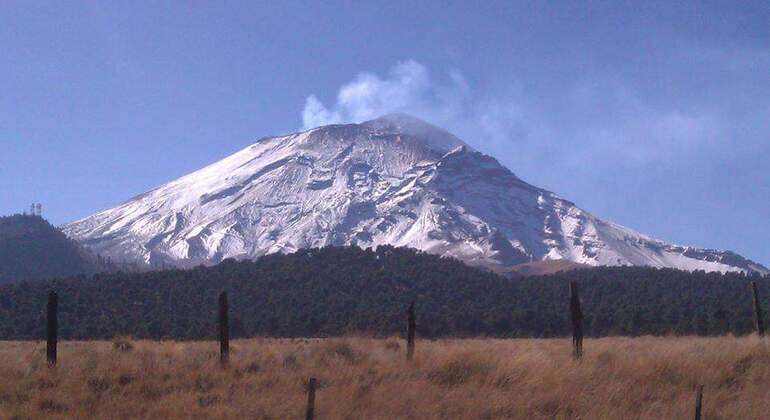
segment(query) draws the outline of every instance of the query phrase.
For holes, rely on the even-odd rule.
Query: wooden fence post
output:
[[[408,309],[407,342],[407,360],[411,360],[413,358],[415,347],[415,336],[416,322],[415,307],[414,302],[411,302]]]
[[[583,317],[580,304],[578,288],[576,281],[570,281],[569,285],[570,295],[570,305],[571,319],[573,327],[573,355],[575,359],[582,359],[582,347],[583,338],[582,321]]]
[[[703,385],[699,385],[697,388],[696,392],[695,409],[695,417],[694,415],[695,420],[701,420],[702,405],[703,391]]]
[[[220,362],[222,366],[227,366],[229,361],[229,329],[228,306],[227,292],[222,292],[219,296],[219,330],[220,352]]]
[[[310,377],[308,384],[308,395],[306,415],[306,420],[313,420],[314,418],[315,395],[316,389],[316,378]]]
[[[47,347],[46,351],[48,366],[51,368],[55,367],[57,362],[58,327],[58,294],[54,291],[50,291],[48,295],[47,308]]]
[[[765,331],[764,327],[763,312],[762,314],[761,303],[758,293],[757,285],[755,281],[752,281],[751,284],[755,316],[755,322],[756,330],[759,336],[762,337]]]

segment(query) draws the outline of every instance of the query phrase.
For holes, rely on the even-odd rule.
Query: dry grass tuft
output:
[[[328,365],[332,365],[341,363],[355,365],[360,363],[365,360],[365,353],[356,350],[348,340],[344,339],[337,339],[335,340],[324,340],[322,346],[322,351],[319,357],[319,361],[323,364]]]
[[[113,348],[118,351],[124,352],[128,352],[134,350],[134,346],[132,341],[130,337],[116,337],[113,341]]]
[[[471,352],[466,352],[460,354],[454,355],[447,360],[442,362],[428,372],[427,377],[430,381],[440,385],[453,386],[459,386],[467,383],[472,379],[485,377],[495,366],[480,354]]]
[[[501,340],[485,339],[418,341],[415,360],[406,363],[402,340],[347,337],[336,339],[309,339],[287,340],[261,339],[236,340],[231,343],[231,365],[224,370],[219,366],[216,342],[154,342],[121,338],[108,342],[65,342],[60,345],[59,365],[50,371],[46,366],[43,342],[0,342],[0,419],[59,418],[237,418],[278,419],[303,418],[307,381],[311,376],[319,379],[316,407],[318,419],[614,419],[675,419],[692,417],[694,387],[704,384],[704,416],[710,419],[761,419],[770,411],[770,349],[756,337],[734,338],[653,337],[592,339],[585,342],[586,355],[581,363],[571,360],[570,339],[540,340]]]

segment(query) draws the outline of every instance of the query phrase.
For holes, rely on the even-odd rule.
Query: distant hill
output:
[[[376,250],[338,247],[304,250],[289,255],[273,254],[254,261],[227,260],[215,266],[140,273],[118,273],[0,286],[0,339],[37,339],[44,336],[46,295],[51,288],[59,293],[61,337],[65,339],[109,338],[120,334],[146,338],[211,339],[216,337],[217,294],[229,291],[232,336],[279,336],[288,337],[331,336],[352,333],[390,335],[402,333],[405,325],[405,309],[411,300],[416,303],[420,337],[459,336],[538,337],[564,336],[570,333],[568,281],[579,282],[587,336],[661,334],[748,334],[754,329],[749,281],[757,280],[764,308],[770,293],[770,277],[685,271],[639,267],[603,267],[568,271],[542,276],[508,278],[465,265],[459,261],[410,249],[379,246]]]
[[[110,271],[115,269],[110,263],[86,250],[40,216],[30,215],[14,215],[0,218],[0,284],[29,280],[34,280],[94,273],[104,271]]]

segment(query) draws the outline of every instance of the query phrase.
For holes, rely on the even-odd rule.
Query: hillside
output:
[[[59,293],[61,337],[65,339],[108,338],[118,335],[152,338],[202,339],[215,337],[217,295],[222,291],[229,291],[233,337],[270,336],[290,337],[333,336],[349,333],[399,334],[403,330],[405,309],[410,301],[416,301],[420,336],[556,337],[569,334],[568,307],[568,281],[579,282],[585,317],[585,332],[590,336],[658,334],[746,334],[753,331],[753,315],[748,283],[753,279],[738,273],[723,274],[637,267],[608,267],[562,272],[544,276],[507,278],[464,265],[459,261],[409,249],[381,246],[376,251],[334,247],[265,256],[256,261],[227,260],[217,266],[141,273],[116,273],[0,287],[0,339],[38,339],[44,335],[44,311],[46,295],[53,288]],[[767,313],[767,299],[770,295],[770,277],[756,277]]]
[[[330,125],[284,136],[267,137],[222,160],[125,201],[117,206],[66,225],[65,232],[96,252],[119,261],[137,261],[153,265],[170,264],[185,266],[216,263],[227,258],[250,258],[330,245],[372,247],[383,245],[404,246],[463,260],[468,264],[503,271],[516,264],[544,260],[565,260],[588,265],[634,265],[724,272],[735,271],[770,273],[767,268],[732,252],[669,244],[595,216],[554,193],[526,183],[494,158],[474,150],[447,131],[415,118],[401,114],[386,116],[359,124]]]
[[[112,265],[82,247],[40,216],[26,215],[14,215],[0,218],[0,284],[29,280],[35,280],[84,274],[91,274],[112,269]]]

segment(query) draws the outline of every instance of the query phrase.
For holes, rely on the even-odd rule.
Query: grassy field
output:
[[[571,359],[570,339],[537,339],[503,340],[481,339],[418,341],[414,362],[406,363],[404,341],[393,339],[352,338],[300,340],[249,339],[233,341],[230,368],[219,367],[216,342],[161,342],[117,340],[113,342],[63,342],[59,349],[59,365],[50,371],[46,366],[44,342],[0,342],[0,419],[53,418],[217,418],[304,419],[307,377],[319,378],[315,417],[319,419],[508,419],[512,418],[573,419],[675,419],[692,418],[695,385],[704,384],[704,419],[767,419],[770,412],[770,350],[757,338],[642,337],[586,339],[584,360],[578,363]]]

